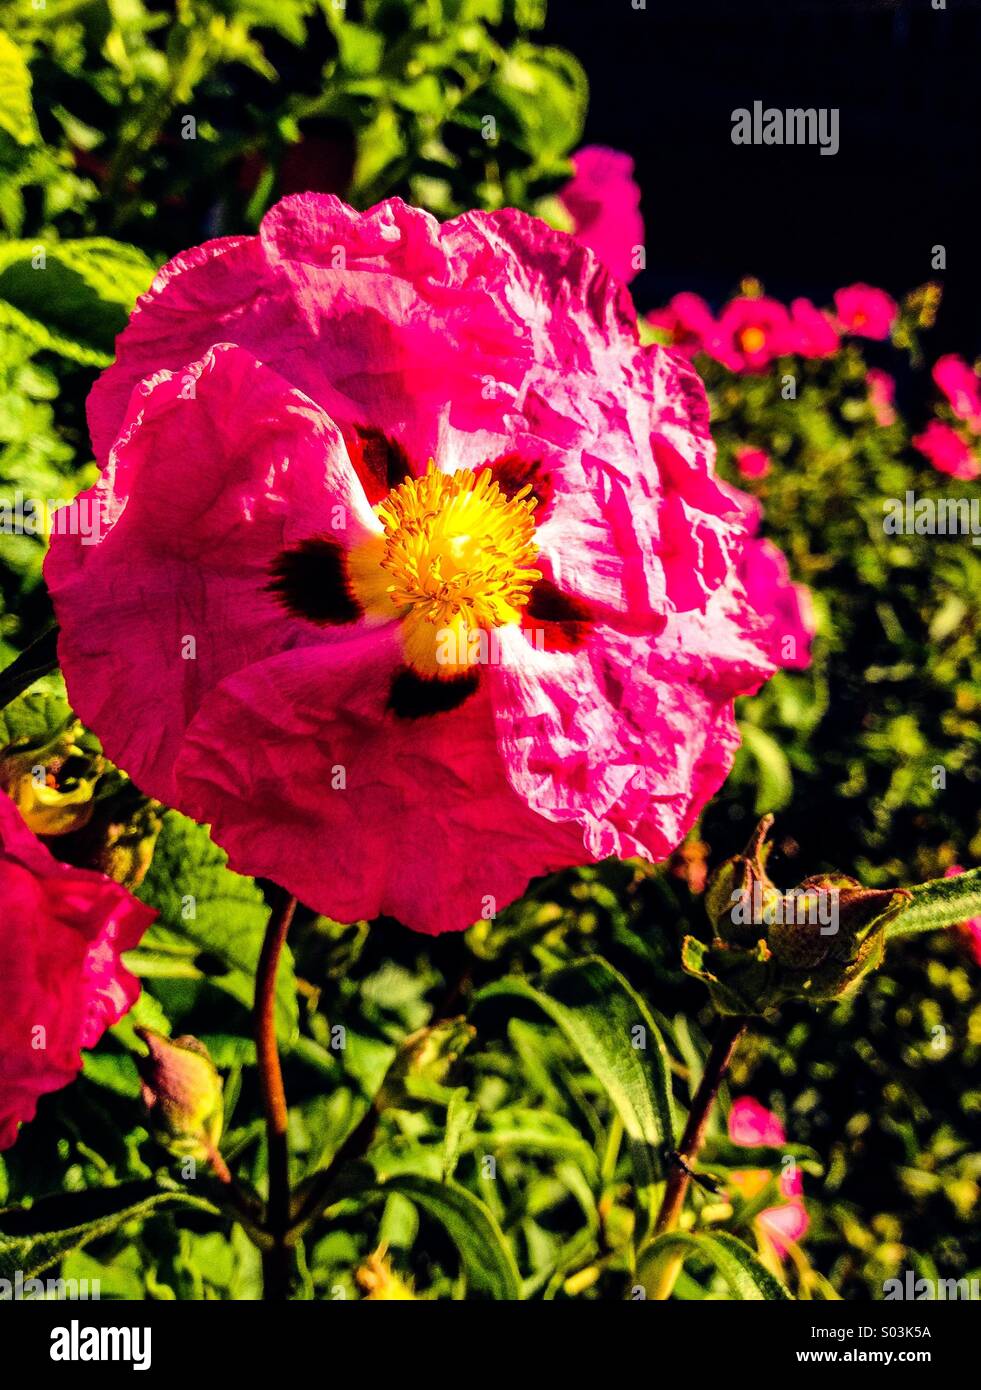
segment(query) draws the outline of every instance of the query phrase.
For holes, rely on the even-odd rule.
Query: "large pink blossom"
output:
[[[952,426],[937,419],[931,419],[923,431],[912,438],[912,445],[924,455],[936,470],[962,481],[970,481],[978,477],[981,469],[978,459],[968,444]]]
[[[899,314],[899,305],[886,291],[861,283],[838,290],[834,296],[835,308],[843,332],[876,340],[887,339]]]
[[[955,416],[970,425],[974,431],[981,432],[981,380],[971,366],[957,354],[946,354],[937,360],[932,370],[933,379],[948,401]]]
[[[601,146],[587,146],[579,150],[572,158],[574,174],[558,195],[574,222],[573,234],[580,243],[590,249],[617,279],[628,283],[638,274],[637,253],[644,244],[644,226],[640,210],[640,189],[633,177],[634,163],[630,155]]]
[[[470,213],[444,224],[394,199],[361,215],[328,195],[286,198],[265,217],[259,236],[211,241],[164,266],[118,341],[118,359],[93,388],[88,413],[103,477],[89,495],[102,522],[97,545],[63,531],[52,544],[45,571],[61,626],[60,655],[74,708],[144,791],[210,825],[237,870],[277,880],[317,909],[343,921],[385,913],[428,933],[460,928],[514,900],[536,874],[610,855],[666,857],[728,773],[737,743],[732,701],[771,675],[778,608],[758,608],[739,575],[761,545],[751,536],[744,496],[714,477],[705,396],[697,375],[673,353],[640,343],[628,293],[572,238],[518,212]]]
[[[791,321],[789,334],[790,350],[806,358],[824,358],[836,354],[840,344],[838,332],[830,316],[824,311],[815,306],[809,299],[802,297],[792,301],[790,308]]]
[[[156,914],[104,875],[59,863],[26,826],[12,800],[0,791],[0,1151],[15,1141],[19,1124],[33,1119],[39,1096],[67,1085],[81,1069],[81,1048],[89,1048],[133,1005],[139,993],[138,981],[121,965],[121,952],[135,947]]]

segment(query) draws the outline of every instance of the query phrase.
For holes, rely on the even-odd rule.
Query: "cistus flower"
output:
[[[689,291],[674,295],[664,308],[649,311],[646,322],[659,333],[666,345],[687,356],[704,351],[710,353],[716,332],[716,322],[708,303],[700,296]]]
[[[973,481],[981,472],[981,464],[968,444],[953,427],[937,419],[931,419],[921,433],[912,437],[912,445],[922,453],[936,470],[962,481]]]
[[[45,569],[61,628],[59,653],[73,707],[143,792],[208,824],[236,870],[279,882],[315,909],[341,922],[387,914],[427,933],[462,928],[512,902],[535,875],[611,855],[667,858],[726,775],[738,743],[732,700],[772,675],[774,610],[756,608],[739,574],[761,544],[751,536],[742,495],[714,476],[704,391],[696,374],[672,353],[639,343],[630,295],[572,238],[518,212],[469,213],[444,224],[394,199],[361,215],[329,195],[286,198],[265,217],[260,235],[211,241],[164,266],[118,341],[118,358],[92,389],[88,413],[102,478],[88,496],[103,520],[97,544],[82,546],[66,527],[51,546]]]
[[[808,358],[823,358],[834,355],[840,346],[839,336],[831,317],[806,298],[801,297],[792,301],[790,308],[791,321],[789,333],[790,351]]]
[[[801,1240],[809,1227],[809,1219],[803,1201],[803,1178],[799,1167],[795,1164],[781,1170],[779,1189],[783,1200],[777,1205],[764,1209],[755,1219],[756,1229],[771,1245],[779,1258],[785,1258],[791,1244]],[[729,1113],[728,1134],[731,1142],[742,1147],[779,1147],[786,1144],[786,1133],[778,1117],[751,1097],[742,1097],[734,1102]],[[771,1175],[768,1170],[747,1169],[730,1173],[729,1179],[746,1201],[752,1201],[770,1181]]]
[[[730,300],[719,316],[716,335],[709,351],[728,369],[734,372],[756,372],[764,370],[775,358],[793,350],[794,337],[790,317],[785,307],[777,301],[765,296],[741,296]]]
[[[573,235],[584,246],[591,250],[614,277],[626,284],[638,274],[637,253],[644,244],[644,226],[640,209],[640,189],[633,177],[635,161],[625,153],[600,146],[586,146],[572,156],[574,176],[560,191],[559,198],[573,222]]]
[[[887,339],[899,315],[899,307],[895,300],[886,292],[862,283],[858,283],[835,291],[834,300],[837,317],[842,331],[848,334],[881,341]]]
[[[81,1049],[93,1047],[105,1031],[131,1008],[139,993],[139,983],[121,964],[121,953],[136,946],[156,914],[102,874],[59,863],[26,826],[12,801],[0,792],[0,999],[0,1151],[14,1143],[19,1124],[32,1120],[40,1096],[69,1084],[82,1067]]]
[[[946,398],[955,416],[970,425],[975,432],[981,431],[981,381],[972,367],[962,358],[955,354],[947,354],[938,359],[932,369],[933,380]]]

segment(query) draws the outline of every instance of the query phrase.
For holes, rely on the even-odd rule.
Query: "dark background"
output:
[[[643,195],[648,268],[633,284],[637,305],[644,310],[682,289],[697,289],[717,305],[745,274],[756,274],[779,299],[806,293],[825,303],[838,286],[863,279],[899,294],[933,277],[945,284],[944,306],[930,348],[974,353],[981,350],[979,139],[981,132],[981,2],[949,0],[945,11],[931,9],[931,0],[647,0],[647,10],[633,10],[630,0],[550,0],[547,36],[577,54],[590,75],[591,100],[585,140],[625,150],[633,156]],[[731,112],[756,100],[775,107],[838,107],[840,150],[833,158],[815,147],[739,146],[731,144]],[[931,270],[931,247],[946,246],[947,272]]]

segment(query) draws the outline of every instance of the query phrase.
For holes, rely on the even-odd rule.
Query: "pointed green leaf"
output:
[[[668,1232],[656,1238],[644,1251],[638,1263],[638,1281],[643,1284],[654,1275],[655,1267],[674,1252],[684,1261],[695,1252],[711,1261],[728,1284],[736,1301],[792,1301],[788,1290],[766,1268],[751,1249],[727,1232],[691,1234],[680,1232]]]
[[[911,900],[886,927],[887,939],[955,925],[981,915],[981,867],[960,875],[928,881],[911,889]]]

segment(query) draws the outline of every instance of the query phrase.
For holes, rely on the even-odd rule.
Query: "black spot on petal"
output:
[[[427,679],[408,668],[403,668],[394,677],[389,696],[388,709],[399,718],[412,719],[450,712],[464,703],[477,689],[479,681],[477,672],[463,674],[451,679]]]
[[[402,483],[406,477],[412,476],[412,469],[407,455],[399,443],[379,430],[368,426],[356,426],[353,435],[346,441],[350,458],[370,504],[374,506],[388,496],[392,489]]]
[[[592,607],[584,600],[564,593],[550,579],[542,578],[533,585],[522,618],[522,627],[526,635],[539,649],[547,651],[575,651],[582,647],[588,639],[594,617]]]
[[[553,495],[553,484],[541,460],[527,460],[514,451],[501,456],[483,466],[490,468],[494,479],[506,497],[511,498],[527,484],[531,487],[530,496],[537,500],[535,523],[540,524],[543,519]]]
[[[321,625],[342,625],[356,622],[362,615],[362,609],[350,591],[347,578],[344,550],[337,542],[326,538],[312,538],[279,555],[273,563],[270,589],[293,615]]]

